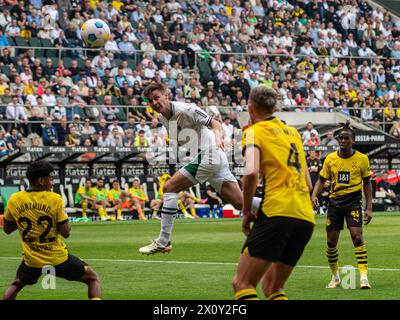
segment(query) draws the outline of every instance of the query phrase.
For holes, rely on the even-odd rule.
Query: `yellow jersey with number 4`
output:
[[[64,211],[64,205],[61,196],[53,192],[42,191],[38,192],[21,191],[11,195],[4,217],[8,221],[16,223],[20,234],[23,251],[23,258],[27,266],[31,267],[40,268],[46,265],[57,265],[66,261],[68,257],[68,251],[65,245],[61,239],[61,236],[57,229],[57,224],[68,222],[68,217]]]
[[[301,139],[299,134],[295,128],[287,126],[274,116],[264,121],[256,123],[244,131],[242,142],[243,152],[250,147],[254,147],[260,149],[260,174],[262,175],[264,186],[263,194],[262,211],[267,217],[282,216],[295,218],[315,223],[315,218],[305,176],[306,174],[306,161]]]

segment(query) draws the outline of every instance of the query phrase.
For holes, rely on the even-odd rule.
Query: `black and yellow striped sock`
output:
[[[243,289],[245,290],[241,290],[235,293],[235,300],[259,300],[257,293],[255,289]]]
[[[85,201],[83,204],[82,202],[82,217],[87,217],[87,211],[88,205]]]
[[[181,212],[185,214],[186,212],[187,214],[187,211],[185,207],[185,206],[181,200],[178,200],[178,207],[180,211],[181,209]]]
[[[285,293],[284,291],[278,291],[268,296],[266,300],[288,300],[288,298]]]
[[[358,265],[358,267],[360,274],[363,278],[364,275],[366,277],[368,273],[368,267],[367,254],[367,250],[365,245],[360,246],[356,247],[355,248],[355,254]]]
[[[329,248],[328,246],[326,253],[328,261],[332,274],[336,276],[337,275],[338,275],[339,264],[338,263],[338,251],[337,247]]]

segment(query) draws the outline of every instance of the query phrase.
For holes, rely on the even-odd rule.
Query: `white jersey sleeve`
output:
[[[205,111],[198,107],[194,104],[185,104],[176,108],[176,113],[184,113],[185,117],[186,120],[192,122],[193,124],[194,125],[199,124],[203,125],[207,127],[210,125],[212,119],[210,115],[208,115]]]

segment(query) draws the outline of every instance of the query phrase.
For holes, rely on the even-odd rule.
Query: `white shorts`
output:
[[[231,172],[229,168],[228,160],[225,153],[220,149],[211,148],[202,151],[194,157],[192,161],[178,171],[194,183],[193,184],[201,183],[208,181],[217,192],[220,192],[223,183],[228,181],[237,182],[237,180]]]

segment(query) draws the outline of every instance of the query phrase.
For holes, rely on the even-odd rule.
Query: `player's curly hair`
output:
[[[346,123],[341,123],[342,127],[339,132],[339,135],[341,131],[349,132],[351,135],[353,140],[355,140],[355,133],[353,129],[350,125],[350,120],[348,119],[347,118]]]
[[[28,166],[26,175],[30,183],[35,183],[38,178],[42,177],[49,177],[54,170],[54,167],[47,161],[43,160],[39,160],[33,162]]]

